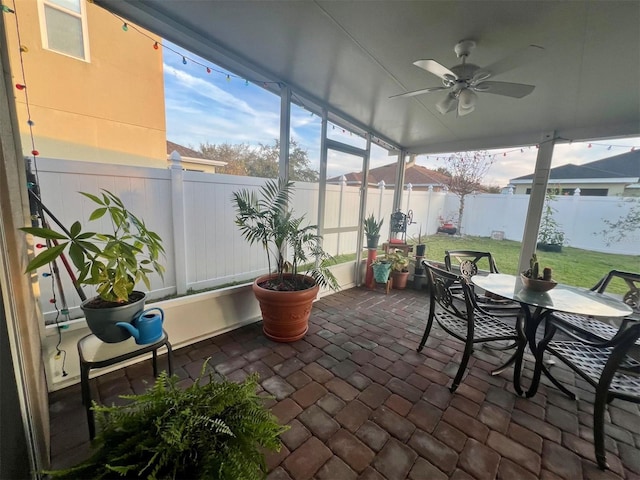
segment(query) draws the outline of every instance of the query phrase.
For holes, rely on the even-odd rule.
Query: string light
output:
[[[226,77],[226,81],[229,82],[231,81],[231,78],[229,74],[227,74]]]
[[[20,47],[20,51],[23,53],[27,53],[28,51],[28,47],[24,45],[21,45]]]
[[[122,28],[122,30],[126,32],[128,31],[128,27],[127,23],[123,23]]]
[[[22,90],[26,89],[26,85],[22,84],[15,84],[16,89],[21,90]]]
[[[157,41],[156,41],[153,46],[154,49],[157,50],[159,49],[159,45]]]
[[[206,69],[206,73],[209,74],[211,73],[211,70],[208,66]]]
[[[12,9],[5,5],[2,5],[1,8],[3,12],[8,13],[16,13]]]
[[[187,64],[187,60],[186,57],[183,56],[182,58],[182,62],[185,66]]]

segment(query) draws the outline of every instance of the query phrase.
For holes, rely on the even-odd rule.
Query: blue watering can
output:
[[[138,345],[154,343],[162,337],[163,333],[162,326],[164,319],[164,313],[162,309],[158,307],[154,307],[143,311],[136,315],[131,323],[121,322],[117,322],[116,325],[125,329],[133,336]],[[160,313],[148,313],[156,310]]]

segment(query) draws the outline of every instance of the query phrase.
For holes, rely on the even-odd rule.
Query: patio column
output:
[[[537,237],[546,194],[555,140],[555,131],[543,133],[543,137],[539,145],[535,170],[529,202],[522,242],[519,263],[519,273],[529,268],[529,260],[531,256],[536,250]]]

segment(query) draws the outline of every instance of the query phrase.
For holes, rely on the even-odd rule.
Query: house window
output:
[[[89,62],[86,14],[85,0],[39,0],[41,30],[44,48]]]

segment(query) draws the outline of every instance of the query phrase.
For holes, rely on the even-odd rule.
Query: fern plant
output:
[[[72,468],[48,473],[52,478],[83,479],[139,478],[156,479],[258,479],[266,477],[266,464],[262,451],[266,449],[279,451],[281,447],[279,435],[289,428],[279,425],[274,415],[262,405],[263,398],[256,394],[258,375],[253,374],[240,384],[225,380],[218,383],[210,372],[207,381],[201,382],[206,366],[206,361],[199,378],[185,390],[177,386],[178,376],[169,377],[166,372],[161,373],[154,386],[141,395],[128,395],[121,397],[131,402],[122,406],[99,406],[94,402],[93,407],[101,429],[94,442],[94,453],[88,460]]]

